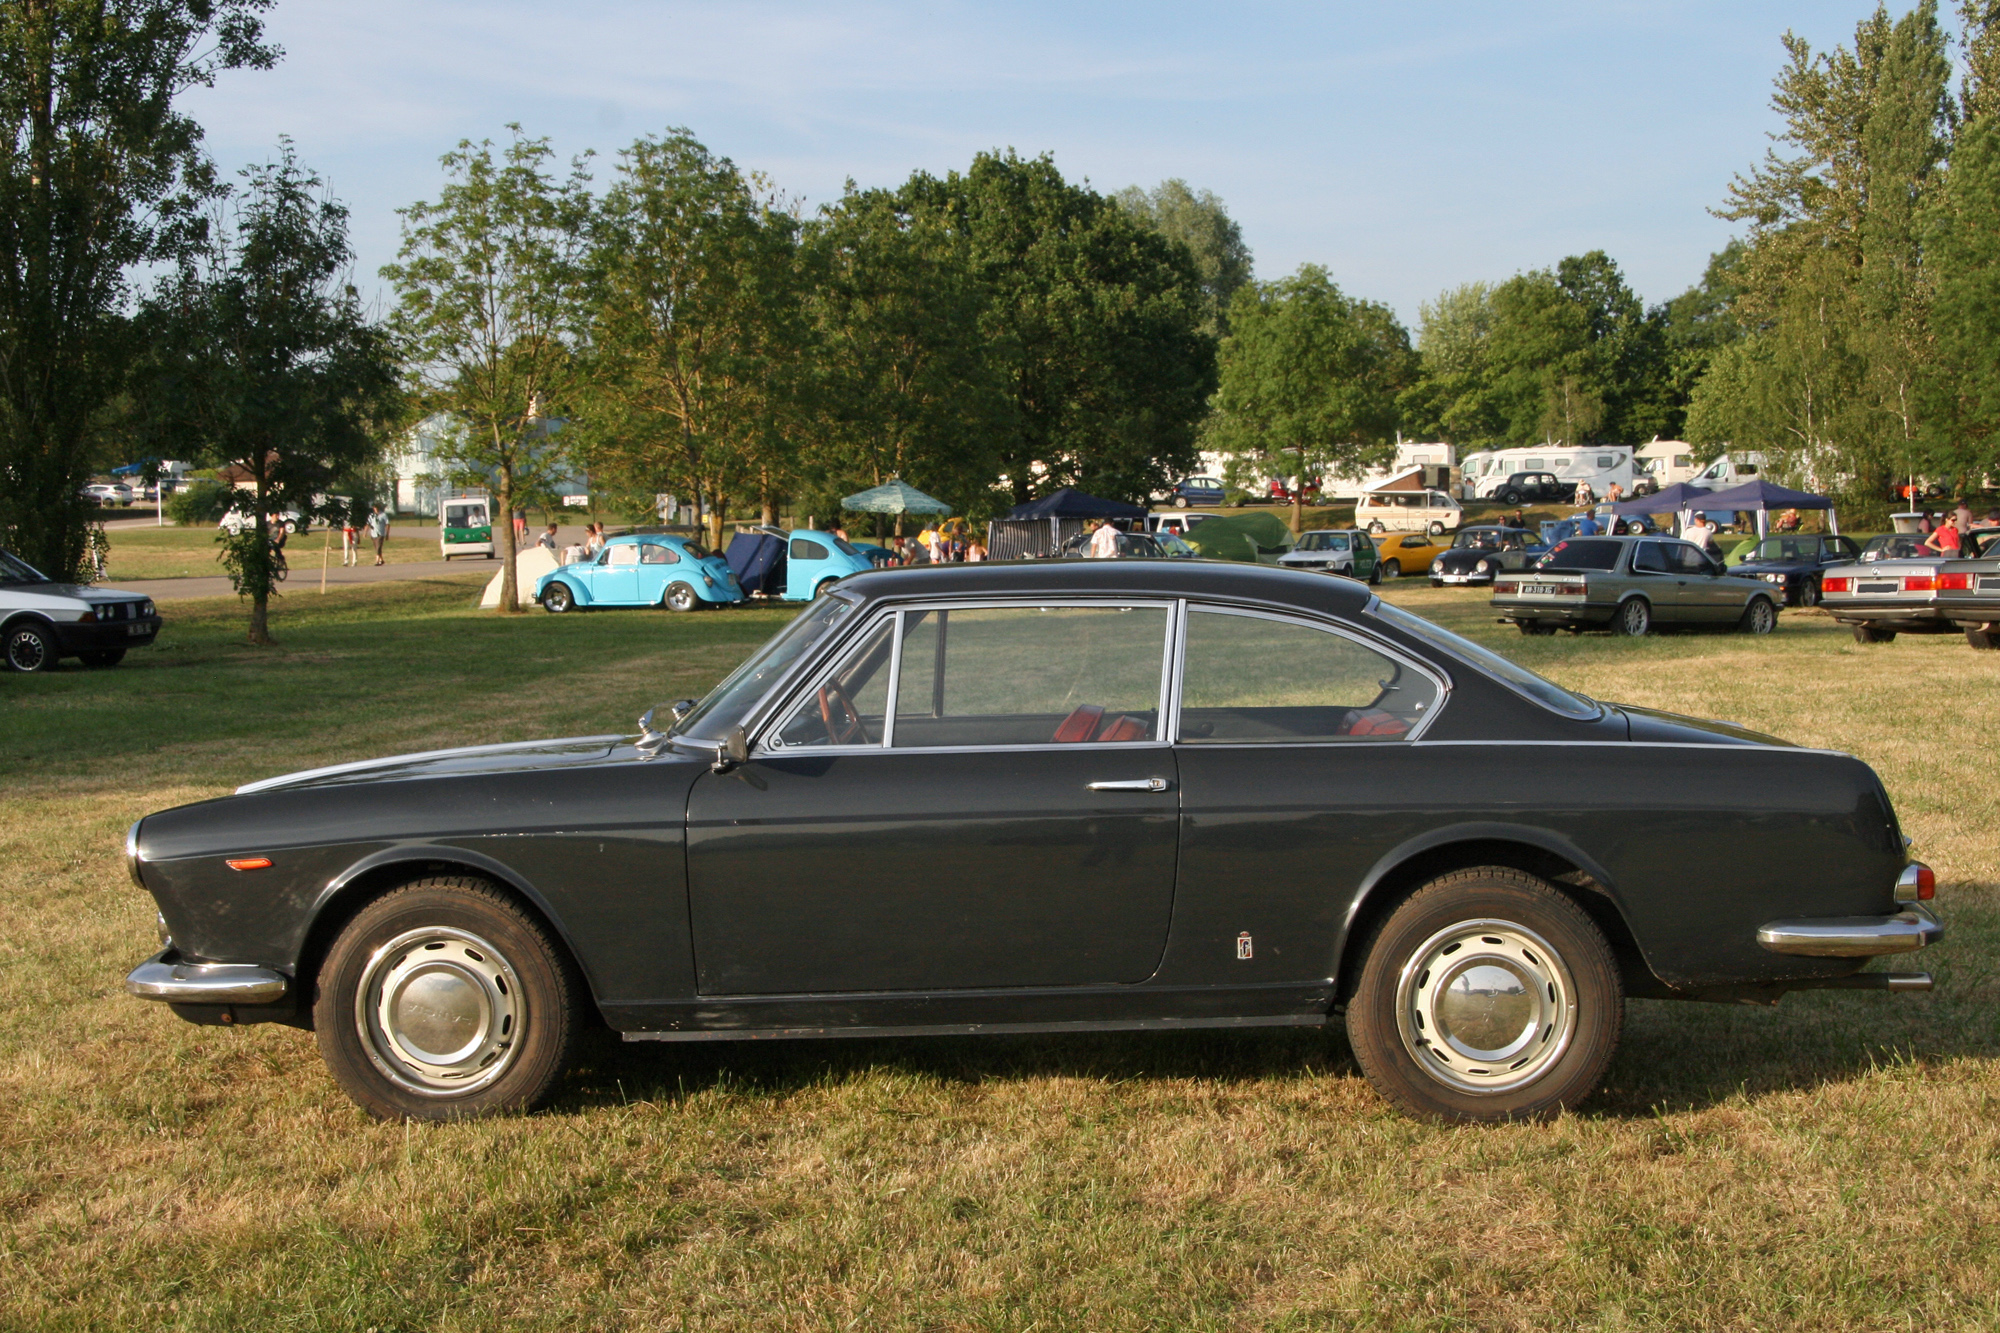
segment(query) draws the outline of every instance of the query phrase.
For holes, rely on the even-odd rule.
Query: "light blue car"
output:
[[[748,531],[739,531],[729,546],[726,563],[736,572],[742,591],[784,600],[810,601],[824,588],[839,579],[874,568],[870,555],[828,532],[812,529],[787,530],[762,526]]]
[[[744,594],[727,563],[692,539],[669,535],[641,534],[611,538],[594,560],[560,567],[542,576],[536,587],[536,599],[551,613],[611,607],[664,607],[679,612],[744,601]]]

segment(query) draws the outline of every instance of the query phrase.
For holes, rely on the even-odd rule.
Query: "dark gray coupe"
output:
[[[129,989],[199,1023],[283,1022],[310,1029],[339,1084],[376,1116],[440,1119],[536,1106],[556,1090],[580,1031],[601,1022],[633,1042],[1344,1024],[1362,1068],[1389,1101],[1417,1116],[1481,1121],[1548,1115],[1589,1095],[1613,1056],[1627,997],[1766,1001],[1805,988],[1928,989],[1927,975],[1860,971],[1870,957],[1916,950],[1936,938],[1929,871],[1909,860],[1884,786],[1863,762],[1739,729],[1581,698],[1344,580],[1268,567],[1195,561],[1081,561],[934,567],[858,574],[821,597],[702,700],[639,732],[401,756],[250,783],[228,797],[150,814],[129,832],[131,875],[160,905],[164,947],[128,977]]]

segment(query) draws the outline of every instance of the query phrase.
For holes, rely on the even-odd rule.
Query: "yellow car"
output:
[[[1426,532],[1381,534],[1376,537],[1380,575],[1384,579],[1426,572],[1435,557],[1451,547],[1452,534],[1433,535]]]

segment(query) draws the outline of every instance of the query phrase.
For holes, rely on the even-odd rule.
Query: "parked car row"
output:
[[[2000,531],[1976,529],[1965,537],[1970,550],[1955,560],[1927,554],[1918,557],[1896,555],[1894,547],[1882,547],[1883,558],[1867,561],[1865,552],[1855,563],[1827,568],[1818,576],[1822,603],[1837,621],[1850,626],[1858,643],[1891,643],[1899,633],[1965,633],[1969,645],[1979,650],[2000,647]]]

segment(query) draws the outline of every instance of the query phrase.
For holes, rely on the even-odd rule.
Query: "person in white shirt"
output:
[[[1118,533],[1108,519],[1101,519],[1097,528],[1089,544],[1088,554],[1089,558],[1115,558],[1118,553]]]
[[[1683,528],[1682,537],[1705,551],[1713,549],[1713,539],[1717,529],[1705,519],[1705,515],[1697,511]]]

